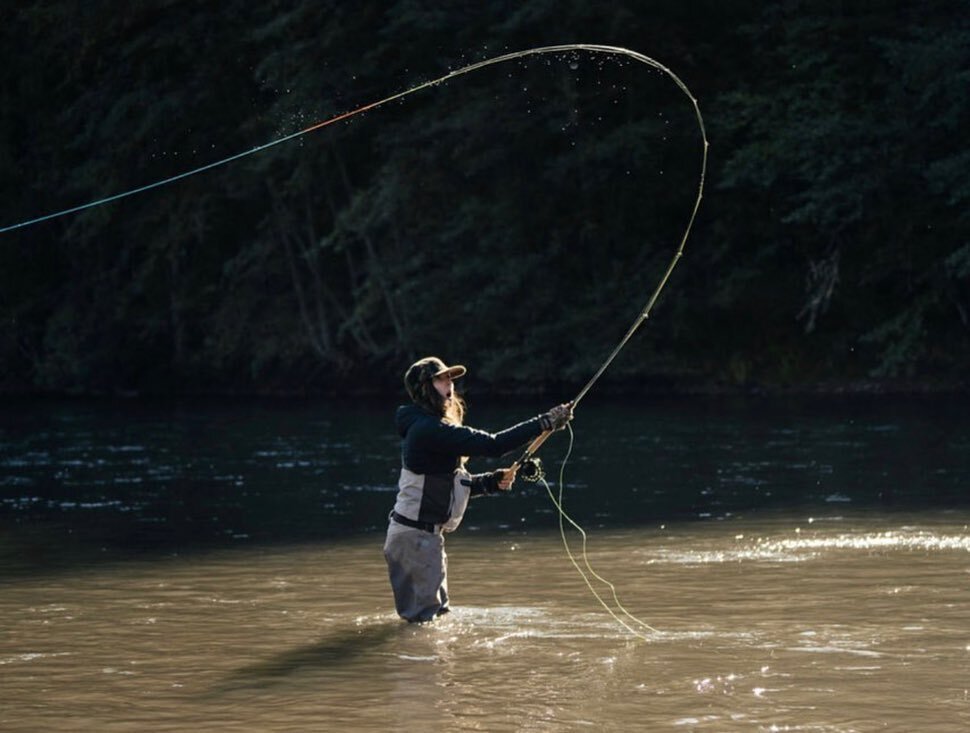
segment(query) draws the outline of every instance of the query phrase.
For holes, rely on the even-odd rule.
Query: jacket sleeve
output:
[[[502,474],[501,470],[483,473],[470,475],[467,479],[462,479],[461,483],[468,488],[471,498],[486,495],[498,493],[509,493],[497,487]]]
[[[414,438],[427,450],[459,456],[482,457],[498,457],[514,449],[523,445],[542,432],[539,417],[535,417],[497,433],[491,433],[466,426],[455,426],[440,422],[428,422],[421,426],[420,431]]]

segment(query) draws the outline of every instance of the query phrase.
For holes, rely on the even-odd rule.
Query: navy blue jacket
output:
[[[443,422],[441,418],[414,404],[398,407],[396,414],[396,421],[401,440],[402,465],[417,474],[449,474],[458,468],[461,456],[498,457],[518,447],[523,446],[542,432],[539,418],[535,417],[495,434],[465,426],[456,426]]]

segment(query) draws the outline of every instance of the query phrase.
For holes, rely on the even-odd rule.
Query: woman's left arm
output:
[[[509,491],[515,479],[516,471],[511,468],[502,468],[494,471],[472,475],[467,479],[463,479],[462,483],[469,487],[471,497]]]

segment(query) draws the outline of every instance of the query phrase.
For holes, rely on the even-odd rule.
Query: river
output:
[[[563,507],[588,536],[563,523],[543,486],[518,481],[511,496],[477,499],[447,545],[453,612],[432,625],[411,626],[395,618],[380,550],[399,457],[389,405],[366,402],[17,402],[0,409],[0,730],[137,730],[371,731],[432,726],[471,731],[962,731],[970,729],[970,426],[961,400],[884,398],[675,398],[619,402],[589,397],[576,417],[573,449],[562,476]],[[542,405],[476,404],[472,398],[469,423],[495,430],[539,411]],[[541,451],[554,495],[570,437],[564,432],[553,437]]]

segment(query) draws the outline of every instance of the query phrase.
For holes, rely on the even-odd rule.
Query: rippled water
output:
[[[736,521],[592,533],[588,557],[594,569],[615,584],[623,606],[656,629],[643,641],[626,632],[595,600],[569,562],[555,532],[451,537],[449,547],[455,611],[434,625],[408,626],[392,616],[377,534],[336,543],[212,552],[106,565],[56,577],[20,580],[5,587],[0,604],[4,632],[0,646],[3,730],[85,729],[90,730],[368,730],[435,725],[458,730],[675,730],[960,731],[970,724],[970,536],[963,516],[926,514],[914,525],[883,516]]]
[[[390,502],[397,441],[381,432],[386,410],[364,406],[335,415],[317,407],[161,408],[59,405],[5,414],[0,442],[0,521],[0,730],[78,730],[381,730],[429,726],[486,731],[636,730],[709,731],[963,731],[970,728],[970,510],[967,506],[969,430],[955,407],[889,413],[885,407],[832,410],[688,404],[590,410],[577,423],[576,451],[566,471],[565,508],[589,531],[588,560],[599,575],[614,584],[622,606],[650,629],[615,611],[645,638],[634,636],[600,605],[568,559],[549,500],[539,488],[517,483],[515,496],[479,500],[448,544],[453,612],[433,625],[411,627],[395,618],[381,554],[382,528]],[[482,413],[496,428],[508,418],[508,407]],[[584,570],[579,536],[569,532],[570,547]],[[612,602],[609,589],[593,577],[593,588]],[[566,446],[558,435],[546,463]]]

